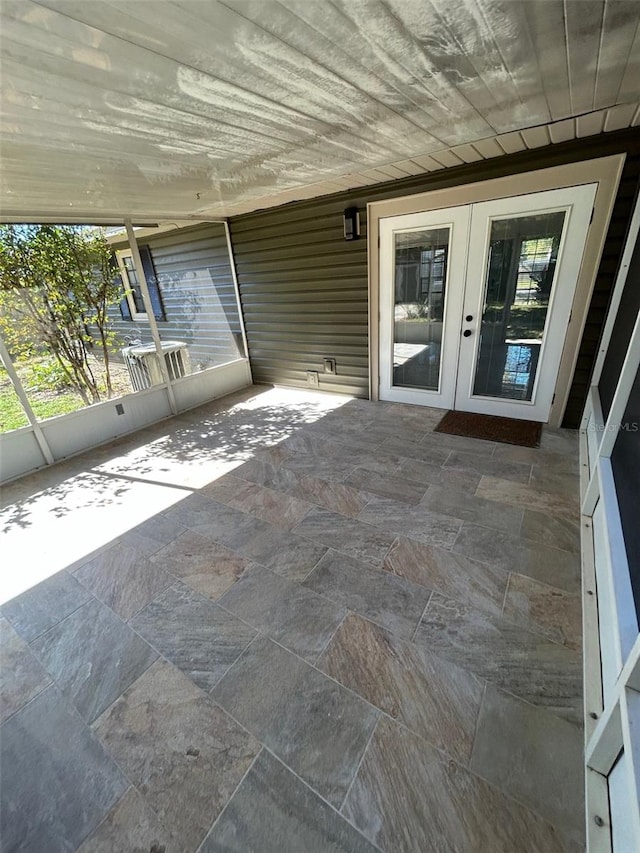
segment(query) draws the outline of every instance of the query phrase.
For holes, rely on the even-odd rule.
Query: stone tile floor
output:
[[[441,411],[256,387],[18,481],[4,490],[0,633],[3,651],[1,748],[3,849],[7,851],[82,851],[320,853],[331,852],[550,853],[583,849],[580,582],[576,435],[545,429],[541,449],[526,449],[433,433]]]

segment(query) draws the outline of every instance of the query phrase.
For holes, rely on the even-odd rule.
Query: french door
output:
[[[380,219],[380,399],[543,421],[548,419],[597,185],[590,184],[408,215]]]

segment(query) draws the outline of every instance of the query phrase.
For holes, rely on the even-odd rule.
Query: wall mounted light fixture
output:
[[[344,228],[344,236],[347,241],[358,239],[360,235],[360,220],[358,208],[354,207],[351,207],[344,210],[343,218]]]

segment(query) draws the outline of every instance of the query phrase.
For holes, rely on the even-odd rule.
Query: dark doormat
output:
[[[528,447],[539,447],[541,433],[543,424],[538,422],[458,411],[448,411],[435,428],[435,432],[451,434]]]

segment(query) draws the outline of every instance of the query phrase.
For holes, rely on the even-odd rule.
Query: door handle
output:
[[[466,329],[465,331],[464,329],[463,335],[464,337],[468,337],[472,335],[472,331],[468,329]]]

